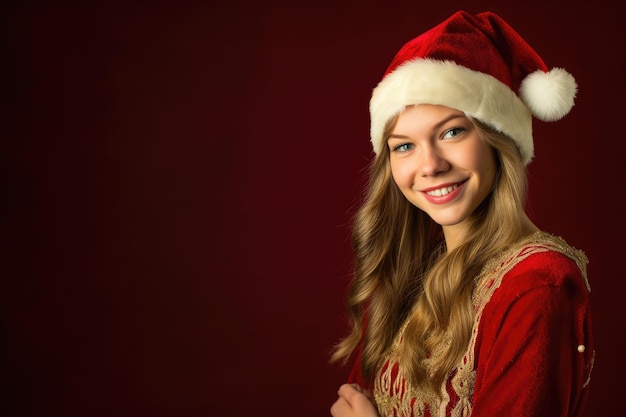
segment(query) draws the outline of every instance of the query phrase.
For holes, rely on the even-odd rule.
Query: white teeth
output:
[[[431,196],[435,196],[439,197],[440,196],[444,196],[451,192],[459,186],[457,185],[452,185],[454,186],[445,187],[436,190],[428,191],[427,194]]]

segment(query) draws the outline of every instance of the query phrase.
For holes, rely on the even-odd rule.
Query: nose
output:
[[[421,149],[418,163],[420,175],[425,177],[430,176],[435,176],[440,173],[447,171],[450,167],[449,163],[440,153],[436,148],[428,146]]]

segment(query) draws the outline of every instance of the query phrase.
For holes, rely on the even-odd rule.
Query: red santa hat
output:
[[[460,10],[443,22],[408,42],[399,51],[385,73],[383,78],[373,91],[370,103],[371,127],[371,140],[375,153],[379,153],[385,144],[383,136],[386,123],[410,105],[425,104],[441,105],[457,109],[507,135],[517,144],[525,164],[530,162],[534,154],[532,131],[532,115],[543,121],[557,121],[572,109],[578,86],[573,76],[561,68],[548,69],[540,57],[511,26],[493,12],[486,12],[473,15]]]

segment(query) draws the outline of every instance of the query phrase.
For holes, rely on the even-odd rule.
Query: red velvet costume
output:
[[[590,320],[589,289],[586,274],[587,259],[583,253],[569,246],[561,239],[545,233],[538,232],[501,256],[489,263],[477,280],[474,295],[475,317],[472,338],[464,357],[442,388],[443,400],[416,390],[399,372],[394,349],[402,340],[402,330],[373,381],[363,381],[358,356],[348,381],[358,383],[373,392],[379,412],[384,417],[434,416],[519,417],[571,417],[580,416],[587,399],[595,352]]]

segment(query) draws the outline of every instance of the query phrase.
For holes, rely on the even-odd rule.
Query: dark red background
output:
[[[461,7],[473,13],[490,9],[503,15],[537,50],[550,66],[566,67],[581,84],[577,103],[569,116],[556,124],[535,123],[536,157],[531,166],[531,214],[539,226],[564,237],[589,255],[597,355],[587,416],[620,416],[625,347],[622,316],[625,286],[620,260],[624,251],[623,167],[624,27],[622,14],[607,0],[576,5],[568,1],[481,2],[353,1],[301,2],[134,2],[118,3],[8,2],[2,16],[3,70],[1,164],[2,199],[0,319],[2,341],[2,416],[326,416],[346,370],[328,364],[328,350],[344,332],[343,294],[350,270],[349,217],[360,192],[365,166],[370,156],[368,102],[370,93],[400,45]]]

